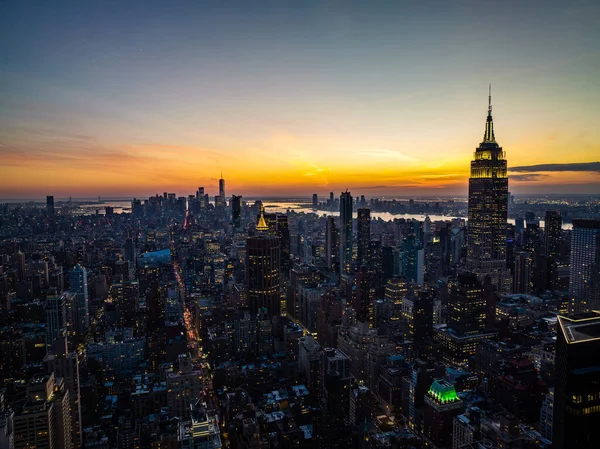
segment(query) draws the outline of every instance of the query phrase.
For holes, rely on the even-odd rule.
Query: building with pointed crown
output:
[[[496,141],[492,116],[491,89],[490,84],[489,104],[484,136],[483,140],[475,151],[471,166],[469,183],[467,250],[467,270],[476,274],[482,280],[488,275],[491,279],[492,283],[498,292],[505,293],[510,291],[511,285],[510,276],[507,267],[507,217],[508,195],[507,161],[504,152]]]

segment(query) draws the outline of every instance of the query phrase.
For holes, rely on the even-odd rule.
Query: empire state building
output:
[[[490,86],[489,104],[484,137],[474,154],[474,158],[471,162],[471,168],[469,182],[467,251],[467,269],[476,274],[482,281],[487,275],[500,293],[510,292],[510,277],[507,267],[507,246],[506,242],[507,224],[508,188],[507,165],[505,154],[495,139],[492,116],[491,91]]]

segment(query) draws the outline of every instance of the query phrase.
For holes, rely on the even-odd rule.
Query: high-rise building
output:
[[[420,241],[414,234],[409,234],[404,240],[402,244],[402,263],[401,272],[404,277],[410,281],[418,284],[419,285],[423,285],[424,279],[424,251]]]
[[[353,203],[351,193],[347,191],[341,193],[340,200],[340,274],[345,273],[350,273],[351,269],[353,248],[352,220]]]
[[[81,447],[82,443],[82,428],[81,405],[80,389],[79,362],[77,352],[68,350],[68,343],[66,337],[55,339],[52,351],[44,357],[44,362],[48,373],[53,373],[56,378],[62,378],[69,393],[72,435],[73,439],[73,447]]]
[[[276,236],[264,235],[258,235],[247,238],[246,261],[247,299],[250,310],[255,317],[260,308],[266,308],[267,312],[270,317],[279,315],[281,311],[280,300],[280,238]],[[268,229],[263,219],[261,224]]]
[[[334,272],[338,272],[339,239],[338,231],[335,225],[335,220],[333,216],[328,216],[326,222],[325,247],[325,262],[327,269],[328,269]]]
[[[529,252],[523,251],[516,254],[514,264],[513,286],[512,293],[530,294],[532,285],[532,276],[533,260]]]
[[[600,310],[600,219],[574,219],[571,240],[570,267],[570,288],[571,304],[570,311],[576,313],[589,310]]]
[[[545,218],[545,225],[544,229],[545,237],[545,254],[547,258],[555,260],[560,257],[560,249],[562,237],[562,218],[559,211],[546,211]]]
[[[46,312],[46,327],[47,345],[50,351],[53,348],[55,340],[67,335],[69,323],[69,313],[71,310],[72,305],[76,303],[75,295],[68,292],[63,292],[62,294],[48,297],[46,300],[45,308]]]
[[[491,94],[490,90],[488,113],[483,141],[479,145],[474,154],[474,159],[471,163],[471,171],[469,181],[467,255],[467,269],[479,276],[482,281],[485,276],[490,276],[493,284],[499,292],[506,293],[510,290],[510,279],[507,269],[507,220],[508,188],[507,163],[504,152],[495,139],[492,116]]]
[[[205,201],[205,192],[204,187],[198,187],[198,189],[196,193],[196,197],[197,201],[199,201],[201,210],[207,206],[207,204]]]
[[[418,345],[422,345],[432,338],[433,334],[433,295],[428,291],[423,290],[403,299],[402,304],[402,315],[407,324],[408,330],[408,338]]]
[[[485,330],[486,322],[486,302],[482,285],[475,274],[464,273],[459,275],[458,281],[451,289],[448,305],[448,327],[460,335],[473,334],[481,333]]]
[[[364,208],[358,208],[357,213],[357,264],[359,268],[363,266],[368,266],[370,262],[369,251],[369,245],[371,238],[371,222],[370,209]]]
[[[454,386],[444,379],[435,379],[431,385],[424,399],[424,434],[426,441],[433,443],[434,447],[446,447],[452,443],[452,435],[454,418],[462,413],[464,409],[463,403],[457,395]]]
[[[222,196],[220,197],[225,198],[225,181],[223,178],[223,176],[221,172],[221,177],[219,180],[219,196]]]
[[[596,448],[600,447],[600,433],[597,428],[600,421],[600,312],[589,312],[568,317],[558,316],[555,374],[554,417],[552,425],[553,447],[559,449]]]
[[[241,203],[242,197],[240,194],[239,196],[233,195],[231,200],[232,216],[232,222],[233,228],[237,230],[241,228]]]
[[[133,238],[127,238],[125,242],[124,249],[124,259],[128,262],[129,274],[129,279],[135,278],[136,266],[136,258],[135,243]]]
[[[46,199],[46,208],[47,214],[49,217],[53,217],[55,213],[54,202],[54,197],[52,196],[47,196]]]
[[[318,196],[315,192],[312,196],[312,207],[314,211],[316,211],[318,207]]]
[[[79,340],[85,335],[89,327],[89,302],[88,295],[87,270],[78,263],[70,272],[70,291],[76,295],[76,301],[74,319],[77,336]]]
[[[72,434],[69,395],[65,387],[63,378],[55,378],[53,373],[44,375],[38,373],[33,376],[27,385],[27,396],[25,401],[15,412],[13,424],[14,449],[20,449],[33,448],[68,449],[72,448]]]

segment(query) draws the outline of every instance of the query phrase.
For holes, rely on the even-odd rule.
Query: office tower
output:
[[[439,362],[435,362],[432,357],[427,359],[417,359],[413,366],[412,372],[410,377],[405,377],[402,382],[402,398],[403,414],[407,417],[410,427],[419,433],[423,433],[423,408],[426,395],[435,379],[445,376],[445,366]]]
[[[280,314],[281,310],[280,301],[280,238],[276,236],[262,235],[247,238],[246,251],[246,266],[247,300],[251,312],[255,317],[259,310],[266,307],[268,316],[272,317]],[[262,224],[266,229],[266,225],[262,219]]]
[[[287,277],[291,268],[291,263],[292,263],[290,251],[290,237],[288,220],[288,216],[285,214],[278,214],[276,218],[276,234],[280,241],[280,259],[281,270],[285,275]]]
[[[198,187],[198,189],[196,193],[196,198],[199,203],[199,205],[200,209],[204,209],[208,206],[208,202],[206,200],[205,190],[204,187]]]
[[[318,196],[316,193],[312,195],[312,207],[315,212],[318,208]]]
[[[531,292],[532,282],[532,266],[533,268],[531,253],[523,251],[518,253],[515,257],[514,267],[513,284],[512,292],[515,293],[528,294]]]
[[[424,279],[424,251],[420,242],[412,232],[407,238],[405,238],[402,244],[402,262],[401,273],[406,279],[419,285],[423,285]]]
[[[55,213],[54,204],[54,197],[52,196],[47,196],[46,199],[46,208],[47,214],[49,217],[53,217]]]
[[[80,447],[82,443],[82,427],[81,406],[80,389],[79,362],[77,352],[69,349],[66,337],[55,339],[53,346],[52,351],[44,357],[44,362],[48,373],[53,373],[56,378],[62,378],[69,393],[70,410],[71,420],[71,426],[73,433],[73,447]]]
[[[433,444],[434,447],[448,447],[452,442],[452,435],[454,418],[463,412],[463,403],[457,395],[454,386],[444,379],[435,379],[431,385],[424,399],[424,436],[426,441]]]
[[[333,206],[335,202],[334,195],[333,191],[332,193],[331,191],[329,197],[330,206]]]
[[[321,376],[320,381],[322,386],[321,407],[321,415],[315,424],[315,437],[316,447],[331,448],[347,448],[352,446],[352,426],[348,425],[349,418],[351,386],[353,379],[349,373],[350,360],[343,352],[336,349],[326,348],[321,352]]]
[[[482,281],[485,276],[490,276],[493,284],[500,292],[505,293],[510,290],[510,279],[506,267],[507,262],[506,247],[508,190],[507,164],[505,153],[495,140],[492,117],[491,94],[490,90],[488,113],[484,138],[474,154],[474,159],[471,163],[471,171],[469,181],[467,254],[467,269],[479,276]]]
[[[546,211],[545,218],[545,225],[544,229],[545,237],[545,254],[548,259],[557,260],[560,256],[560,248],[562,237],[562,218],[559,211]]]
[[[570,310],[576,312],[600,309],[600,219],[574,219],[571,240],[570,267],[570,292],[572,304]]]
[[[52,374],[35,374],[27,385],[26,399],[15,412],[13,424],[14,449],[36,448],[72,449],[72,438],[71,417],[69,411],[69,394],[65,387],[63,379],[57,378]]]
[[[235,230],[239,230],[241,227],[241,204],[242,196],[233,195],[231,200],[232,218],[232,225]]]
[[[451,289],[448,305],[448,327],[459,335],[474,334],[480,333],[484,331],[486,326],[486,302],[484,296],[483,286],[475,274],[465,273],[459,275],[458,281]]]
[[[352,214],[353,208],[352,197],[349,191],[341,192],[340,201],[340,256],[339,260],[340,264],[340,274],[345,273],[349,274],[351,270],[353,247],[352,222]]]
[[[361,208],[357,210],[357,264],[359,268],[363,266],[368,266],[370,262],[369,253],[369,245],[371,238],[371,224],[370,209]]]
[[[310,392],[320,401],[321,396],[320,371],[320,366],[321,356],[320,358],[321,347],[312,335],[308,334],[298,339],[298,344],[299,348],[298,353],[298,366],[299,374],[303,377]]]
[[[76,301],[74,293],[64,292],[62,294],[48,297],[46,300],[45,308],[46,312],[46,324],[47,346],[50,351],[54,346],[54,341],[67,335],[69,323],[69,314],[72,305],[74,305]]]
[[[335,225],[334,217],[328,216],[326,222],[325,247],[325,263],[327,268],[333,272],[338,272],[339,239],[338,231]]]
[[[419,291],[417,294],[411,295],[403,299],[402,304],[402,315],[407,324],[409,339],[413,341],[416,345],[421,345],[430,340],[433,334],[433,295],[427,291]]]
[[[88,297],[87,270],[78,263],[70,272],[70,291],[75,294],[76,303],[74,306],[74,318],[75,328],[78,340],[81,340],[89,328],[89,302]]]
[[[401,309],[403,298],[407,296],[408,292],[408,283],[405,279],[399,278],[388,278],[385,288],[385,292],[384,297],[386,299],[392,300],[397,307]]]
[[[600,433],[597,428],[600,421],[600,312],[591,312],[568,317],[558,316],[555,374],[554,417],[552,427],[554,448],[561,449],[600,448]]]

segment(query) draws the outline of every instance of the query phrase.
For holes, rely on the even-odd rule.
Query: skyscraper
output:
[[[76,301],[73,294],[68,292],[63,292],[62,294],[48,297],[45,304],[46,318],[46,335],[47,345],[50,350],[54,347],[54,341],[62,337],[66,336],[68,330],[69,320],[69,312],[72,306]]]
[[[357,259],[357,267],[368,266],[370,261],[369,254],[369,245],[371,237],[371,224],[370,209],[364,208],[359,208],[357,211],[357,244],[358,248]]]
[[[566,317],[559,316],[557,333],[555,385],[553,431],[553,447],[559,449],[600,448],[600,433],[597,426],[600,421],[600,313],[593,312]]]
[[[571,312],[580,312],[590,310],[598,310],[600,306],[600,219],[574,219],[571,240],[570,267],[570,278]]]
[[[54,197],[52,196],[47,196],[46,201],[46,206],[47,214],[49,217],[53,217],[55,212],[54,205]]]
[[[325,248],[325,261],[327,269],[336,272],[338,271],[339,238],[338,231],[335,225],[335,220],[333,216],[328,216],[326,223]]]
[[[529,252],[521,251],[515,256],[513,282],[513,287],[512,292],[516,294],[531,294],[532,278],[532,258]]]
[[[232,216],[232,224],[234,229],[240,229],[241,225],[241,202],[242,196],[233,195],[231,200]]]
[[[546,211],[545,218],[545,226],[544,230],[545,236],[545,254],[548,260],[556,260],[560,255],[560,247],[562,235],[562,218],[559,211]]]
[[[460,335],[480,333],[484,331],[486,324],[486,303],[482,285],[476,275],[465,273],[459,275],[457,284],[452,286],[448,306],[448,327]]]
[[[269,318],[280,314],[280,238],[276,236],[265,235],[263,234],[247,238],[246,272],[247,290],[247,300],[251,312],[255,317],[260,308],[266,308]],[[264,219],[262,221],[265,228]]]
[[[223,178],[222,171],[221,173],[221,177],[219,180],[219,196],[221,196],[224,200],[225,196],[225,181]]]
[[[508,292],[510,288],[510,278],[506,268],[507,260],[507,252],[506,247],[508,191],[507,163],[504,152],[495,139],[492,116],[491,93],[490,87],[489,106],[484,137],[474,154],[474,159],[471,163],[471,171],[469,181],[467,255],[467,269],[482,278],[489,275],[494,286],[501,292]]]
[[[77,339],[80,340],[85,334],[89,326],[89,302],[88,297],[87,270],[78,263],[70,272],[70,291],[75,294],[76,298],[75,311],[74,318],[77,335]]]
[[[318,206],[318,196],[315,192],[312,197],[312,206],[313,210],[317,210]]]
[[[341,193],[340,200],[340,273],[351,273],[351,268],[353,247],[352,224],[353,201],[350,192],[346,191]]]

